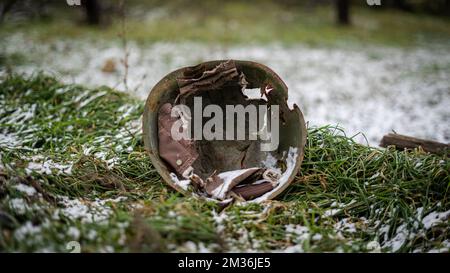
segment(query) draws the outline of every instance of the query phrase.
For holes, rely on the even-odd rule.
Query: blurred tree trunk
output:
[[[2,22],[6,14],[14,5],[16,1],[17,0],[8,0],[10,1],[5,1],[1,3],[0,4],[0,23]]]
[[[351,21],[350,20],[350,1],[348,0],[335,0],[336,10],[337,20],[338,24],[343,25],[350,25]]]
[[[398,9],[405,11],[412,12],[414,10],[412,6],[407,1],[403,0],[393,0],[393,6]]]
[[[83,3],[84,9],[85,7],[86,17],[87,23],[91,25],[99,25],[101,22],[101,6],[98,0],[85,0]]]

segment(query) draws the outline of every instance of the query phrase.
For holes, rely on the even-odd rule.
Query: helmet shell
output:
[[[267,195],[265,200],[274,198],[289,186],[299,171],[303,159],[307,133],[306,126],[302,113],[298,106],[294,104],[293,109],[290,109],[287,103],[288,95],[288,87],[276,73],[266,66],[255,62],[234,60],[237,69],[244,74],[247,82],[246,89],[260,88],[269,85],[272,89],[266,100],[260,99],[251,99],[252,103],[257,104],[279,105],[280,112],[279,135],[279,145],[277,150],[270,154],[278,160],[284,160],[290,149],[294,148],[296,152],[295,159],[285,182]],[[161,106],[167,102],[174,103],[179,93],[178,78],[182,77],[184,72],[194,67],[185,67],[169,73],[154,86],[149,95],[146,102],[143,115],[143,138],[144,144],[153,165],[166,183],[176,190],[184,194],[188,194],[188,192],[173,182],[173,174],[166,162],[159,157],[158,144],[158,112]],[[232,149],[238,149],[239,142],[234,141],[233,143],[223,140],[218,141],[212,140],[210,144],[221,158],[208,158],[207,162],[213,165],[217,162],[221,162],[222,171],[230,169],[235,165]],[[246,167],[254,167],[267,157],[267,152],[253,150]],[[212,69],[226,60],[216,60],[200,64],[195,67],[202,65],[208,70]],[[200,154],[200,158],[206,156],[211,157],[211,154]],[[239,99],[227,103],[239,103]],[[249,99],[244,94],[243,98]],[[217,90],[221,92],[227,90]]]

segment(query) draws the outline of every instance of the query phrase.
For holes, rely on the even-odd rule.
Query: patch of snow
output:
[[[31,104],[33,105],[27,104],[22,104],[24,105],[19,105],[16,110],[12,113],[7,115],[4,119],[7,119],[9,124],[10,123],[12,124],[17,123],[22,123],[27,121],[33,118],[34,117],[37,106],[36,104]]]
[[[199,253],[210,253],[213,251],[212,249],[217,247],[217,245],[215,244],[206,245],[202,242],[197,243],[190,241],[188,241],[179,246],[180,247],[172,246],[172,248],[177,248],[173,250],[176,252],[183,252],[194,253],[192,252]]]
[[[228,217],[226,213],[224,212],[223,212],[219,214],[214,210],[212,211],[213,219],[216,225],[217,231],[219,234],[223,232],[225,229],[224,221],[225,223],[225,221]]]
[[[286,238],[294,243],[294,245],[285,248],[280,250],[275,251],[273,252],[295,253],[300,253],[304,252],[303,245],[311,236],[309,228],[301,225],[299,225],[289,224],[285,226]],[[320,237],[315,237],[318,238]]]
[[[59,76],[63,81],[70,83],[80,83],[90,86],[104,85],[129,92],[144,100],[153,86],[169,72],[181,67],[194,65],[201,61],[230,58],[251,60],[262,63],[270,67],[281,76],[289,88],[289,103],[299,105],[308,121],[313,125],[338,124],[344,127],[350,136],[362,131],[372,145],[376,145],[384,134],[393,130],[399,133],[450,143],[450,128],[441,124],[448,124],[450,97],[448,91],[450,87],[447,65],[450,61],[449,46],[444,43],[406,49],[378,46],[355,46],[344,48],[309,47],[301,44],[288,47],[279,44],[226,46],[195,43],[173,43],[159,42],[144,46],[140,46],[130,41],[128,47],[129,54],[128,87],[122,81],[125,68],[121,65],[117,65],[117,73],[106,73],[101,70],[106,60],[122,58],[124,54],[122,46],[114,42],[60,39],[46,43],[33,43],[31,38],[23,33],[17,32],[0,41],[4,53],[10,55],[15,53],[26,54],[26,59],[31,62],[12,67],[14,72],[30,74],[42,69]],[[358,136],[356,140],[365,144],[364,137]],[[0,75],[6,74],[6,70],[0,67]],[[424,100],[423,93],[428,94]]]
[[[325,210],[323,214],[326,217],[334,216],[335,215],[341,211],[341,209],[328,209],[330,210]]]
[[[26,222],[26,223],[18,228],[14,231],[14,236],[18,241],[22,241],[26,239],[27,236],[32,236],[37,234],[41,232],[42,228],[40,226],[36,226],[34,225],[29,221]]]
[[[177,215],[174,211],[169,211],[168,213],[168,217],[174,218],[178,216]]]
[[[29,212],[30,208],[24,199],[18,198],[14,198],[9,200],[9,204],[10,208],[14,210],[17,214],[25,214],[28,210]]]
[[[304,252],[303,247],[302,245],[298,244],[295,245],[287,247],[286,248],[282,250],[274,251],[275,252],[292,253],[302,253]]]
[[[29,162],[27,168],[26,166],[25,171],[28,175],[34,172],[38,172],[36,173],[51,175],[55,170],[57,174],[65,174],[69,175],[72,173],[72,169],[73,165],[71,164],[63,164],[55,162],[51,160],[46,160],[48,161],[40,162]]]
[[[112,213],[112,209],[106,204],[109,202],[115,203],[123,201],[125,197],[119,197],[115,199],[99,199],[92,202],[81,199],[71,199],[65,196],[60,196],[60,204],[65,207],[58,210],[58,212],[69,218],[74,219],[78,219],[85,223],[98,223],[103,224],[107,222],[109,218]]]
[[[107,93],[103,91],[104,92],[99,92],[96,94],[92,96],[87,99],[81,101],[78,108],[82,108],[90,103],[96,99],[100,97],[105,95]]]
[[[28,195],[29,196],[34,196],[32,195],[36,194],[36,189],[33,187],[23,184],[16,184],[18,185],[14,185],[14,187],[15,189],[24,193]]]
[[[368,179],[371,180],[372,180],[380,176],[380,174],[381,173],[377,172]]]
[[[352,222],[350,218],[346,218],[342,219],[334,225],[334,229],[338,231],[345,232],[354,233],[357,231],[356,226],[356,224]]]
[[[395,233],[395,236],[389,240],[385,241],[382,245],[382,248],[386,248],[393,252],[397,252],[407,241],[409,236],[411,236],[411,231],[407,228],[407,224],[403,224],[399,226],[398,226]]]
[[[301,242],[310,238],[310,233],[309,228],[305,226],[289,224],[285,226],[285,230],[288,238],[292,238],[295,241],[299,241]]]
[[[97,235],[98,235],[96,230],[95,229],[91,229],[87,234],[87,238],[92,241],[95,241],[93,240],[97,239]]]
[[[445,248],[433,249],[429,250],[428,253],[447,253],[448,255],[449,248],[447,248],[443,247]]]
[[[186,191],[188,190],[188,186],[189,186],[191,182],[190,179],[183,180],[179,180],[176,174],[174,173],[170,173],[171,178],[173,183],[181,188]]]
[[[375,253],[379,253],[381,252],[381,248],[380,244],[376,241],[372,241],[368,243],[366,247],[368,251]]]
[[[4,148],[15,149],[13,148],[18,148],[22,146],[22,142],[18,135],[13,133],[1,133],[0,131],[0,147]]]
[[[69,229],[67,231],[67,235],[75,240],[78,240],[80,236],[80,230],[78,228],[74,227],[69,227]]]
[[[432,212],[430,213],[422,219],[422,223],[425,229],[427,229],[427,230],[436,225],[448,220],[450,216],[450,209],[449,211],[443,212]],[[447,222],[446,222],[447,224],[449,223]]]

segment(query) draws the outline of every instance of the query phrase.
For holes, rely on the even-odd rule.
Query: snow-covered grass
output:
[[[449,203],[450,163],[448,158],[424,154],[419,151],[403,152],[366,147],[363,136],[350,137],[359,132],[366,134],[371,146],[376,146],[382,136],[390,131],[449,142],[450,138],[450,43],[449,20],[428,16],[418,16],[386,9],[373,12],[368,7],[352,9],[353,26],[348,28],[336,27],[331,7],[281,4],[273,1],[213,1],[144,1],[127,1],[128,9],[125,33],[119,19],[115,17],[107,28],[93,28],[80,24],[73,7],[61,5],[47,21],[27,20],[19,16],[6,17],[0,30],[0,192],[0,251],[69,252],[79,243],[83,252],[157,251],[194,252],[232,251],[317,252],[449,252]],[[218,204],[181,196],[164,185],[143,149],[140,127],[143,101],[155,83],[172,70],[210,60],[227,58],[253,60],[267,65],[280,75],[290,88],[290,102],[300,106],[309,122],[309,136],[302,168],[295,181],[276,201],[260,204],[233,205],[222,211]],[[119,33],[126,35],[129,70],[125,87],[123,59],[125,52]],[[344,131],[333,124],[345,127]],[[13,73],[25,73],[25,77]]]
[[[144,101],[108,88],[88,88],[84,86],[63,84],[51,77],[36,73],[33,77],[3,75],[0,84],[0,225],[0,251],[69,252],[77,241],[84,252],[147,251],[185,251],[208,252],[212,251],[337,252],[393,251],[402,252],[448,252],[450,204],[448,198],[450,161],[447,157],[425,154],[420,151],[400,152],[390,149],[382,150],[357,144],[353,139],[343,136],[343,131],[335,126],[310,127],[302,169],[294,182],[277,200],[261,204],[232,205],[223,210],[214,202],[204,202],[191,197],[184,197],[164,184],[144,152],[139,125]]]
[[[77,83],[93,87],[104,85],[126,92],[142,100],[146,98],[152,87],[166,74],[180,67],[194,65],[202,61],[231,58],[256,61],[268,66],[278,73],[287,84],[290,92],[289,102],[298,104],[304,112],[306,120],[312,125],[337,124],[345,128],[349,137],[361,132],[365,135],[370,145],[377,146],[383,135],[393,130],[398,133],[450,143],[450,80],[450,45],[446,43],[436,43],[419,47],[403,48],[356,44],[332,47],[311,47],[303,45],[294,45],[284,46],[276,43],[253,45],[208,45],[194,42],[140,44],[129,42],[127,49],[129,53],[128,62],[129,66],[126,87],[124,83],[124,66],[122,62],[125,52],[121,44],[113,41],[75,40],[70,39],[52,40],[46,43],[40,43],[34,38],[19,33],[7,37],[0,42],[5,56],[22,56],[23,61],[10,66],[0,66],[0,75],[11,71],[31,74],[38,70],[47,71],[67,83]],[[32,105],[25,105],[19,110],[25,118],[33,113]],[[366,143],[366,139],[361,135],[356,138],[359,143]],[[89,100],[79,97],[84,104],[88,104]],[[8,142],[15,143],[13,134]]]

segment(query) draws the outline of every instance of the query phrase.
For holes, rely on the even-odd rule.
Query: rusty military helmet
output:
[[[307,132],[302,112],[296,104],[291,110],[287,104],[288,88],[278,75],[266,66],[255,62],[234,60],[219,60],[206,62],[195,66],[181,68],[168,74],[153,87],[146,102],[143,117],[143,140],[153,165],[166,183],[183,194],[202,197],[220,202],[243,201],[258,202],[274,198],[287,188],[299,171],[303,158]],[[248,96],[249,92],[255,93],[257,90],[258,96]]]

